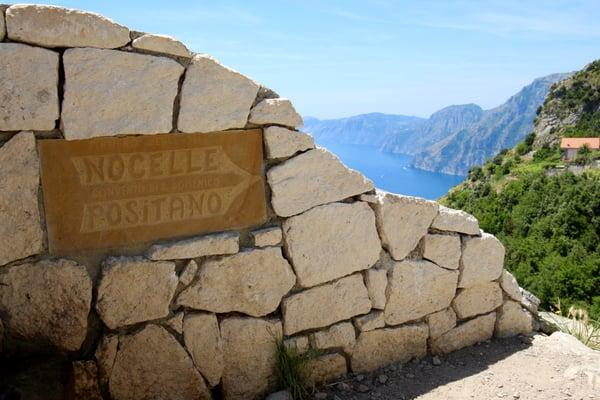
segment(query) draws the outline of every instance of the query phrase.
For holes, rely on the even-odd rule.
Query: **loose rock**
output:
[[[285,244],[288,254],[298,278],[298,284],[303,287],[310,287],[362,270],[370,268],[378,260],[381,247],[375,224],[375,215],[368,205],[359,202],[351,204],[335,203],[316,207],[304,213],[286,220],[283,225]]]
[[[486,233],[482,233],[481,237],[469,237],[463,239],[462,264],[458,287],[462,288],[466,288],[498,279],[502,274],[505,251],[504,247],[500,241],[492,235]]]
[[[434,354],[446,354],[459,349],[487,340],[492,337],[494,330],[494,326],[496,319],[496,313],[492,313],[475,318],[464,323],[449,331],[429,343]]]
[[[373,189],[373,184],[360,173],[350,169],[343,165],[338,158],[325,149],[317,148],[298,155],[270,169],[267,173],[267,179],[272,191],[271,203],[276,214],[283,217],[289,217],[300,213],[316,206],[341,200]]]
[[[304,330],[328,326],[336,322],[348,319],[354,316],[368,313],[372,307],[361,275],[355,274],[331,283],[309,289],[292,295],[284,299],[282,303],[282,310],[284,321],[284,331],[287,336]],[[325,304],[327,305],[327,312],[315,312]]]
[[[15,43],[0,43],[0,75],[2,79],[0,83],[0,99],[2,99],[2,106],[0,110],[0,131],[33,130],[51,130],[55,128],[55,122],[59,117],[58,82],[59,53],[48,50]]]
[[[396,264],[390,275],[387,293],[387,303],[384,311],[386,323],[390,325],[396,325],[423,317],[428,314],[441,310],[449,306],[455,294],[458,277],[458,272],[439,267],[427,261],[404,261]]]
[[[258,247],[276,246],[280,244],[283,236],[282,229],[278,227],[268,227],[259,230],[253,231],[249,234],[253,237],[255,246]]]
[[[187,58],[191,57],[191,53],[183,43],[170,36],[164,35],[147,34],[135,39],[132,43],[132,47],[153,52],[167,54]]]
[[[302,117],[297,113],[292,104],[288,99],[278,98],[273,99],[264,99],[252,108],[249,118],[249,122],[255,124],[260,125],[273,124],[286,126],[294,128],[301,126],[303,123]]]
[[[180,108],[177,126],[180,131],[190,133],[219,131],[229,129],[245,127],[251,107],[259,88],[258,84],[238,72],[224,66],[210,56],[201,54],[193,57],[191,64],[188,66],[181,91],[181,97]]]
[[[464,289],[459,290],[452,304],[457,316],[460,319],[468,318],[475,315],[487,313],[502,305],[502,292],[497,282],[490,282]]]
[[[512,301],[505,301],[501,308],[498,311],[495,335],[499,337],[506,337],[515,336],[519,334],[529,334],[532,330],[532,315],[528,312],[522,309],[519,303]]]
[[[177,299],[177,304],[187,307],[219,313],[238,311],[253,316],[263,316],[276,310],[283,296],[294,286],[296,280],[288,261],[281,255],[281,249],[276,247],[251,250],[213,260],[208,260],[202,264],[196,283],[184,290]]]
[[[0,207],[0,238],[11,238],[7,240],[0,240],[0,265],[40,253],[44,250],[44,235],[38,205],[39,185],[40,181],[39,170],[39,162],[34,135],[30,132],[22,132],[12,138],[0,148]]]
[[[114,257],[108,259],[103,266],[102,277],[98,287],[98,298],[96,304],[96,308],[105,324],[111,329],[133,324],[144,321],[166,317],[169,313],[169,305],[177,287],[178,280],[175,270],[175,264],[171,262],[154,262],[139,258]]]
[[[184,334],[185,347],[188,349],[197,368],[206,379],[211,387],[218,385],[222,375],[224,366],[223,347],[217,319],[215,314],[203,314],[189,314],[185,317],[183,330]]]
[[[480,233],[478,222],[473,216],[463,211],[448,208],[440,205],[438,213],[433,222],[431,228],[442,231],[457,232],[469,235],[479,235]]]
[[[522,296],[521,304],[529,311],[533,314],[536,315],[538,314],[538,308],[540,304],[540,299],[528,291],[520,287],[520,291]]]
[[[126,45],[130,40],[128,29],[98,14],[72,9],[53,6],[37,5],[24,5],[20,4],[9,7],[6,11],[6,22],[8,38],[15,41],[31,43],[45,47],[81,47],[114,48]]]
[[[299,152],[315,148],[314,147],[314,140],[311,135],[303,132],[296,131],[281,127],[273,126],[264,129],[264,139],[267,159],[273,159],[290,157]]]
[[[92,296],[92,282],[84,266],[68,260],[60,259],[55,261],[47,260],[7,267],[0,276],[0,315],[9,315],[10,319],[4,321],[7,334],[33,344],[53,346],[66,351],[75,351],[80,348],[87,334],[87,322]]]
[[[460,237],[451,235],[429,234],[423,238],[423,258],[429,260],[442,267],[449,269],[458,269],[461,256],[461,242]]]
[[[226,232],[224,233],[211,234],[177,241],[154,245],[150,247],[146,254],[147,257],[153,260],[165,260],[188,259],[214,255],[236,254],[239,250],[239,233],[235,232]]]
[[[223,320],[220,325],[223,344],[225,366],[222,381],[225,398],[236,400],[255,400],[262,399],[267,393],[273,389],[276,383],[276,375],[275,371],[276,359],[274,340],[282,335],[280,321],[249,318],[230,317]]]
[[[402,260],[415,248],[421,239],[426,233],[438,211],[438,207],[437,203],[419,198],[399,195],[383,192],[378,192],[378,202],[373,205],[377,219],[377,224],[383,245],[390,253],[395,260]]]
[[[61,119],[64,133],[66,139],[83,139],[92,137],[131,134],[144,134],[167,133],[173,129],[172,115],[173,111],[173,103],[178,91],[178,81],[184,70],[183,66],[172,59],[112,50],[86,49],[67,49],[63,56],[65,76],[65,88]]]
[[[406,325],[401,327],[378,329],[368,332],[361,333],[357,341],[351,360],[351,367],[353,372],[368,372],[395,362],[405,362],[413,358],[419,358],[425,356],[427,349],[427,343],[428,331],[427,324]]]
[[[163,328],[150,324],[141,331],[137,333],[123,337],[112,370],[109,383],[111,397],[116,400],[155,399],[175,399],[190,400],[203,399],[210,400],[211,396],[202,377],[195,368],[191,359],[175,338]]]
[[[290,392],[286,390],[282,390],[274,393],[269,394],[265,399],[266,400],[293,400],[293,398]]]

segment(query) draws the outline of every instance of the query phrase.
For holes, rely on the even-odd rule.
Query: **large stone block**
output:
[[[237,72],[224,66],[208,55],[195,55],[187,69],[182,88],[178,124],[178,129],[183,132],[193,133],[218,131],[235,128],[245,128],[251,107],[256,97],[259,87],[257,83]]]
[[[327,354],[308,361],[306,365],[306,369],[307,373],[306,382],[309,387],[313,387],[319,385],[321,385],[334,380],[346,374],[347,372],[347,363],[345,357],[339,354]]]
[[[505,251],[504,247],[500,241],[492,235],[486,233],[482,233],[481,237],[473,237],[463,238],[463,244],[461,264],[461,273],[458,286],[462,288],[466,288],[498,279],[502,274]]]
[[[438,207],[437,203],[423,199],[409,196],[405,196],[383,192],[378,192],[377,197],[377,201],[373,204],[377,219],[377,224],[383,245],[395,260],[402,260],[414,249],[427,232],[430,225],[438,211]]]
[[[92,299],[92,282],[85,268],[72,261],[62,259],[54,261],[47,260],[7,267],[0,276],[0,313],[3,317],[7,334],[28,342],[43,345],[49,345],[68,351],[75,351],[80,348],[87,334],[87,321]]]
[[[502,291],[498,283],[494,282],[490,282],[464,289],[460,289],[452,303],[458,318],[461,319],[468,318],[480,314],[487,313],[502,305]]]
[[[373,189],[373,184],[359,172],[349,169],[341,163],[339,159],[328,151],[322,148],[318,148],[306,152],[288,160],[283,163],[272,168],[267,173],[268,181],[272,191],[272,206],[277,215],[287,217],[298,214],[315,206],[341,200]]]
[[[212,398],[210,393],[202,377],[195,367],[189,355],[176,339],[163,328],[156,325],[150,324],[141,331],[121,338],[119,348],[116,355],[109,382],[111,398],[115,400],[171,399],[192,400],[208,400]]]
[[[225,255],[234,254],[239,251],[239,233],[235,232],[220,233],[207,235],[181,240],[154,245],[150,247],[146,253],[147,257],[153,260],[167,260],[190,259],[215,255]]]
[[[515,336],[519,334],[527,334],[532,331],[533,323],[532,315],[528,311],[524,310],[518,302],[507,300],[498,311],[497,320],[495,331],[495,335],[499,337],[506,337]]]
[[[146,260],[142,258],[108,258],[103,267],[102,277],[98,287],[98,297],[96,303],[96,308],[104,323],[111,329],[146,321],[166,317],[169,313],[169,305],[174,294],[178,283],[178,278],[175,272],[175,264],[171,262],[155,262]]]
[[[58,77],[59,57],[58,53],[48,50],[15,43],[0,43],[0,97],[1,101],[0,114],[0,131],[31,130],[54,130],[59,114],[58,85]]]
[[[7,35],[10,40],[31,43],[45,47],[82,47],[115,48],[126,45],[130,41],[129,30],[125,27],[116,23],[109,19],[94,13],[53,6],[37,5],[12,5],[6,12]]]
[[[373,309],[385,310],[387,283],[388,285],[387,271],[383,269],[370,268],[365,273],[365,281],[369,296],[371,300]]]
[[[428,328],[426,324],[420,323],[420,324],[400,326],[402,327],[378,329],[367,332],[362,332],[358,338],[351,359],[351,368],[353,372],[369,372],[395,362],[405,362],[413,358],[419,358],[425,356],[427,352],[427,348]]]
[[[427,259],[442,267],[449,269],[458,269],[461,255],[461,241],[459,236],[435,234],[427,234],[423,240],[423,258]]]
[[[331,326],[327,329],[315,332],[310,335],[310,340],[313,348],[323,350],[338,348],[349,354],[351,353],[356,340],[355,331],[351,322],[343,322]]]
[[[183,327],[185,346],[191,355],[194,362],[197,368],[208,382],[211,387],[218,385],[222,375],[224,366],[223,349],[221,337],[218,322],[215,314],[189,314],[185,317]]]
[[[440,205],[438,213],[430,227],[442,231],[446,231],[462,233],[469,235],[479,235],[480,233],[478,222],[475,217],[463,211],[448,208]]]
[[[132,47],[135,48],[152,52],[172,55],[187,58],[191,57],[191,53],[183,43],[170,36],[153,34],[145,34],[132,41]]]
[[[503,269],[500,281],[501,286],[505,293],[511,298],[517,302],[521,302],[523,298],[520,288],[516,279],[511,273]]]
[[[275,340],[283,335],[280,321],[249,318],[230,317],[222,320],[220,326],[223,343],[225,365],[222,382],[225,398],[229,400],[254,400],[263,399],[265,395],[274,389],[276,384],[276,353]]]
[[[284,299],[282,303],[282,310],[284,321],[284,331],[287,336],[304,330],[324,327],[339,321],[345,320],[357,315],[369,313],[371,307],[371,303],[361,275],[355,274],[331,283],[309,289],[292,295]],[[318,312],[323,309],[326,304],[326,312]]]
[[[219,313],[238,311],[253,316],[263,316],[276,310],[283,296],[294,286],[296,280],[288,261],[281,255],[281,248],[271,247],[242,252],[238,254],[204,262],[201,266],[196,283],[183,291],[177,299],[177,304],[187,307]]]
[[[387,301],[384,313],[387,325],[396,325],[418,319],[428,314],[444,309],[450,305],[455,294],[458,277],[458,272],[439,267],[427,261],[403,261],[396,264],[390,274],[387,292]]]
[[[273,159],[289,157],[298,152],[308,150],[314,148],[314,140],[311,135],[303,132],[295,131],[286,128],[275,126],[264,128],[264,139],[267,159]]]
[[[81,139],[99,136],[166,133],[172,130],[173,103],[178,91],[178,81],[184,70],[183,66],[168,58],[117,51],[86,48],[84,49],[68,49],[63,56],[65,76],[65,89],[61,121],[66,139]]]
[[[266,125],[270,124],[281,125],[295,128],[301,126],[303,123],[302,117],[297,113],[290,100],[282,98],[275,98],[271,99],[264,99],[253,107],[250,113],[249,122],[259,125]]]
[[[381,250],[381,246],[376,227],[374,213],[366,203],[357,202],[352,204],[334,203],[316,207],[299,215],[287,219],[283,224],[284,238],[287,252],[298,278],[298,284],[303,287],[310,287],[345,276],[357,271],[368,269],[377,262]]]
[[[16,135],[0,148],[0,222],[0,237],[6,239],[0,241],[0,265],[40,253],[44,250],[44,235],[38,205],[38,194],[40,181],[39,162],[34,135],[30,132],[24,132]]]
[[[456,326],[457,319],[456,314],[453,309],[449,307],[449,308],[440,311],[429,315],[426,318],[429,328],[429,334],[431,339],[435,339],[447,332]]]
[[[491,338],[494,331],[494,326],[496,319],[496,313],[492,313],[475,318],[464,323],[438,337],[430,342],[431,349],[434,354],[446,354],[456,350],[482,342]]]

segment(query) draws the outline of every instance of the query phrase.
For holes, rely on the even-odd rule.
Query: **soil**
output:
[[[550,337],[540,334],[529,337],[520,337],[505,339],[496,339],[437,358],[430,357],[404,364],[395,364],[369,374],[352,375],[322,388],[312,397],[316,399],[349,400],[406,400],[410,399],[429,400],[497,399],[528,399],[538,400],[571,399],[600,400],[600,352],[589,349],[571,336],[556,332]]]

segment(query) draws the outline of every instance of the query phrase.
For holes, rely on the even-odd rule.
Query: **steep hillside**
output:
[[[582,152],[571,166],[562,161],[558,144],[560,136],[600,136],[600,78],[600,62],[595,62],[570,78],[554,86],[541,109],[532,134],[510,151],[503,151],[480,167],[472,168],[466,181],[451,191],[443,201],[447,205],[470,212],[478,218],[482,228],[497,235],[505,244],[507,251],[506,263],[508,269],[514,272],[520,283],[540,297],[546,309],[561,306],[563,310],[572,305],[584,306],[596,320],[600,319],[600,170],[593,166],[600,157],[599,152]]]

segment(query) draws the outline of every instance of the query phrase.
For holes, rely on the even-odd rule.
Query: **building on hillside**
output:
[[[562,138],[560,144],[563,159],[570,161],[574,160],[579,150],[585,145],[591,150],[600,150],[600,138]]]

